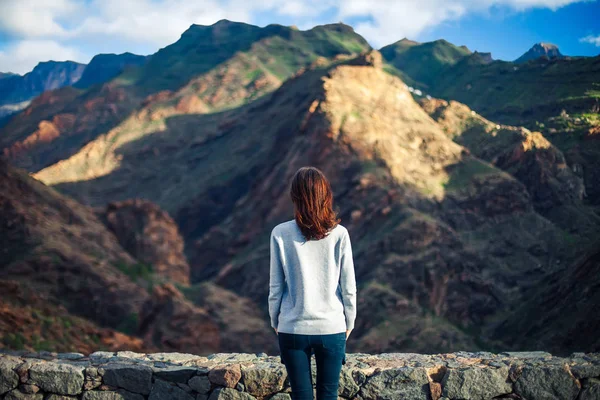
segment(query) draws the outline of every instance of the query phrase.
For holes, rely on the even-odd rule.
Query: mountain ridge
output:
[[[565,57],[560,51],[556,45],[549,43],[540,42],[535,44],[526,52],[521,56],[513,61],[516,63],[522,63],[542,57],[550,59],[557,59]]]
[[[594,130],[586,130],[595,117],[563,114],[547,121],[555,136],[544,126],[516,127],[488,116],[497,108],[495,86],[488,88],[483,82],[534,77],[560,83],[570,91],[554,93],[558,101],[578,90],[567,78],[578,68],[593,78],[594,59],[534,61],[520,65],[490,60],[487,56],[441,40],[429,44],[405,43],[387,49],[387,61],[344,24],[303,31],[277,25],[260,28],[227,22],[193,29],[180,41],[158,52],[142,65],[129,68],[108,82],[84,90],[68,87],[42,94],[0,134],[8,160],[27,166],[34,176],[86,206],[94,206],[111,221],[93,225],[139,263],[122,268],[146,289],[142,306],[123,328],[146,345],[159,344],[166,350],[216,348],[235,341],[241,348],[261,345],[269,330],[264,303],[268,286],[268,235],[271,226],[294,216],[286,184],[299,167],[312,164],[324,170],[332,185],[338,213],[353,238],[360,304],[365,317],[358,323],[348,348],[364,351],[445,351],[464,348],[480,350],[532,348],[532,343],[501,332],[505,326],[519,327],[518,332],[535,331],[549,314],[560,320],[533,347],[556,352],[573,351],[571,337],[588,335],[599,327],[591,320],[577,334],[560,328],[587,319],[589,303],[574,309],[558,303],[550,288],[566,286],[583,293],[597,284],[592,278],[576,285],[570,268],[593,277],[593,263],[578,260],[578,251],[594,254],[600,224],[594,188]],[[435,97],[440,93],[461,93],[469,84],[479,92],[481,108]],[[146,281],[148,262],[158,265],[152,271],[165,270],[165,260],[174,260],[178,272],[165,281]],[[150,238],[184,250],[176,255],[146,250]],[[199,54],[215,56],[172,78],[189,61],[198,60]],[[237,29],[248,32],[238,52],[232,38]],[[520,93],[537,108],[540,92]],[[517,79],[519,86],[503,88],[514,93],[525,84]],[[157,208],[131,199],[137,197],[154,203]],[[425,58],[421,68],[407,61]],[[429,61],[437,74],[422,70]],[[204,339],[197,333],[200,325],[207,333]],[[468,71],[472,76],[452,75]],[[15,197],[8,204],[21,204]],[[244,324],[253,330],[244,334]]]

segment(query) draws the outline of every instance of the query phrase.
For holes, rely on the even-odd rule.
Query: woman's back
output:
[[[271,233],[271,257],[269,307],[272,327],[283,333],[310,334],[327,334],[343,332],[353,329],[356,312],[356,287],[350,238],[347,229],[338,223],[323,239],[306,241],[294,218],[274,227]]]

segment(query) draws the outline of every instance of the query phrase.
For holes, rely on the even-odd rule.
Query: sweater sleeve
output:
[[[341,251],[341,260],[340,283],[346,321],[347,330],[353,329],[356,316],[356,285],[352,249],[349,235],[347,231],[342,240]]]
[[[277,328],[278,324],[278,319],[283,290],[285,285],[285,278],[280,256],[279,252],[280,250],[272,231],[271,233],[270,242],[270,273],[269,294],[268,299],[271,324],[272,328]]]

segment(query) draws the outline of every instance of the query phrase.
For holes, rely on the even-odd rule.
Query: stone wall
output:
[[[0,399],[66,400],[71,399],[96,400],[141,399],[217,400],[290,399],[290,390],[285,368],[279,358],[263,354],[214,354],[206,357],[179,353],[142,354],[130,352],[97,352],[86,356],[76,353],[59,354],[45,352],[35,353],[0,351]],[[544,352],[504,353],[497,354],[457,352],[437,355],[424,355],[408,353],[390,353],[375,355],[356,353],[347,355],[340,379],[339,399],[528,399],[587,400],[600,398],[600,353],[575,353],[566,358],[556,357]],[[313,383],[316,377],[313,356]]]

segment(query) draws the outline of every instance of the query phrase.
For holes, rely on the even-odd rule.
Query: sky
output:
[[[294,25],[303,30],[324,23],[343,22],[350,25],[376,49],[406,37],[421,42],[443,38],[457,45],[465,45],[472,50],[491,52],[494,59],[515,60],[536,42],[548,42],[558,45],[563,54],[575,56],[594,56],[600,54],[600,0],[249,0],[0,0],[0,72],[27,73],[39,62],[51,60],[59,61],[70,60],[86,63],[96,54],[129,52],[145,55],[150,54],[176,41],[191,24],[210,25],[221,19],[251,23],[260,26],[276,23],[284,25]]]

